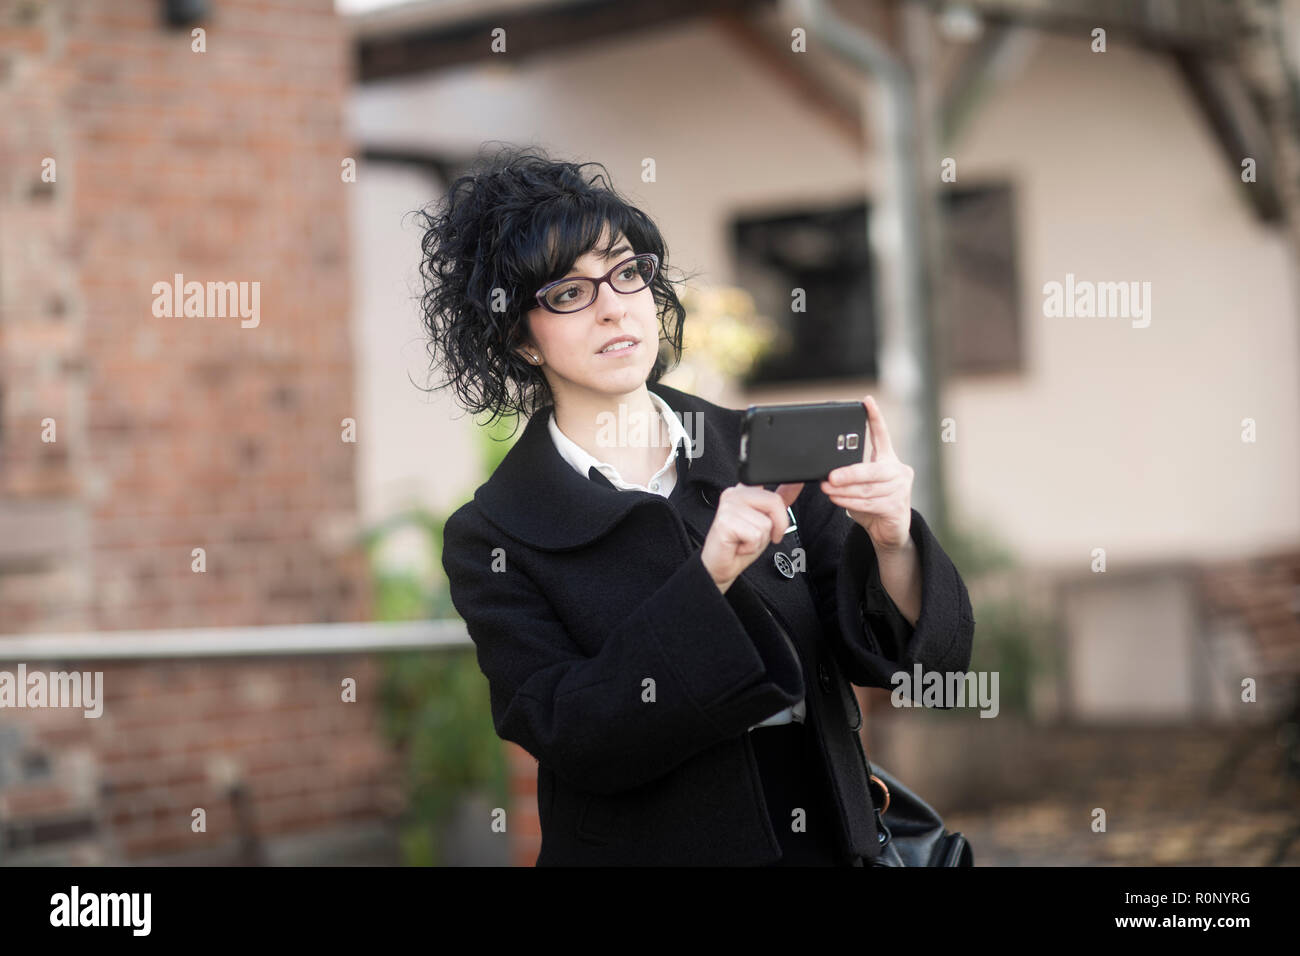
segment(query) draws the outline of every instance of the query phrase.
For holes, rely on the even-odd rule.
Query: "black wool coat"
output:
[[[517,743],[538,760],[538,806],[543,841],[536,865],[764,865],[780,858],[748,729],[804,697],[827,790],[838,812],[837,842],[848,859],[873,858],[880,853],[859,730],[862,719],[851,684],[891,688],[890,675],[899,670],[967,671],[975,626],[967,590],[954,566],[915,508],[909,525],[923,572],[921,614],[913,629],[881,587],[874,549],[868,535],[810,481],[792,506],[798,528],[755,560],[723,595],[702,564],[700,547],[722,490],[736,483],[741,413],[659,384],[650,385],[678,415],[702,415],[703,427],[689,458],[679,452],[677,485],[669,499],[648,492],[615,490],[595,468],[584,478],[557,453],[548,431],[549,406],[533,416],[492,477],[445,523],[443,560],[453,602],[466,623],[489,687],[493,720],[498,736]],[[799,559],[804,567],[787,578],[774,563],[778,551]]]

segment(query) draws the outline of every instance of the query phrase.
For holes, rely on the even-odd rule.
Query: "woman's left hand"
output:
[[[821,483],[821,489],[833,503],[846,509],[850,517],[867,532],[877,550],[893,551],[903,548],[909,542],[911,518],[911,494],[914,470],[899,460],[893,448],[884,418],[873,397],[869,395],[865,398],[871,444],[871,458],[858,464],[843,466],[830,472],[827,479]]]

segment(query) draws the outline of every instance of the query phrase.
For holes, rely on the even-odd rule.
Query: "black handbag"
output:
[[[973,851],[967,839],[959,832],[947,832],[938,813],[919,796],[878,765],[874,767],[868,762],[867,767],[874,801],[879,791],[879,805],[874,807],[876,828],[883,839],[881,853],[877,859],[865,861],[872,866],[916,867],[925,866],[973,866]]]

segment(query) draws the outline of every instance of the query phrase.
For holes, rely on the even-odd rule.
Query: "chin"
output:
[[[645,368],[633,367],[605,370],[603,374],[598,374],[591,377],[590,386],[599,391],[614,393],[625,393],[636,389],[647,381],[654,365]]]
[[[611,382],[635,379],[642,372],[639,368],[628,366],[617,368],[598,369],[591,377],[594,382]]]
[[[594,384],[593,390],[612,397],[625,395],[635,391],[645,383],[648,376],[639,377],[630,375],[607,379]]]

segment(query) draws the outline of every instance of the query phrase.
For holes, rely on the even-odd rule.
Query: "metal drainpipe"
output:
[[[880,320],[880,381],[886,393],[904,403],[909,413],[905,421],[891,422],[891,437],[899,458],[914,468],[913,506],[939,536],[948,524],[937,451],[939,414],[929,334],[925,264],[926,251],[915,145],[913,80],[905,65],[872,36],[840,17],[822,0],[784,0],[786,21],[806,28],[808,34],[878,81],[875,95],[863,97],[864,123],[875,126],[880,172],[869,222],[868,241],[881,275],[876,298]]]

